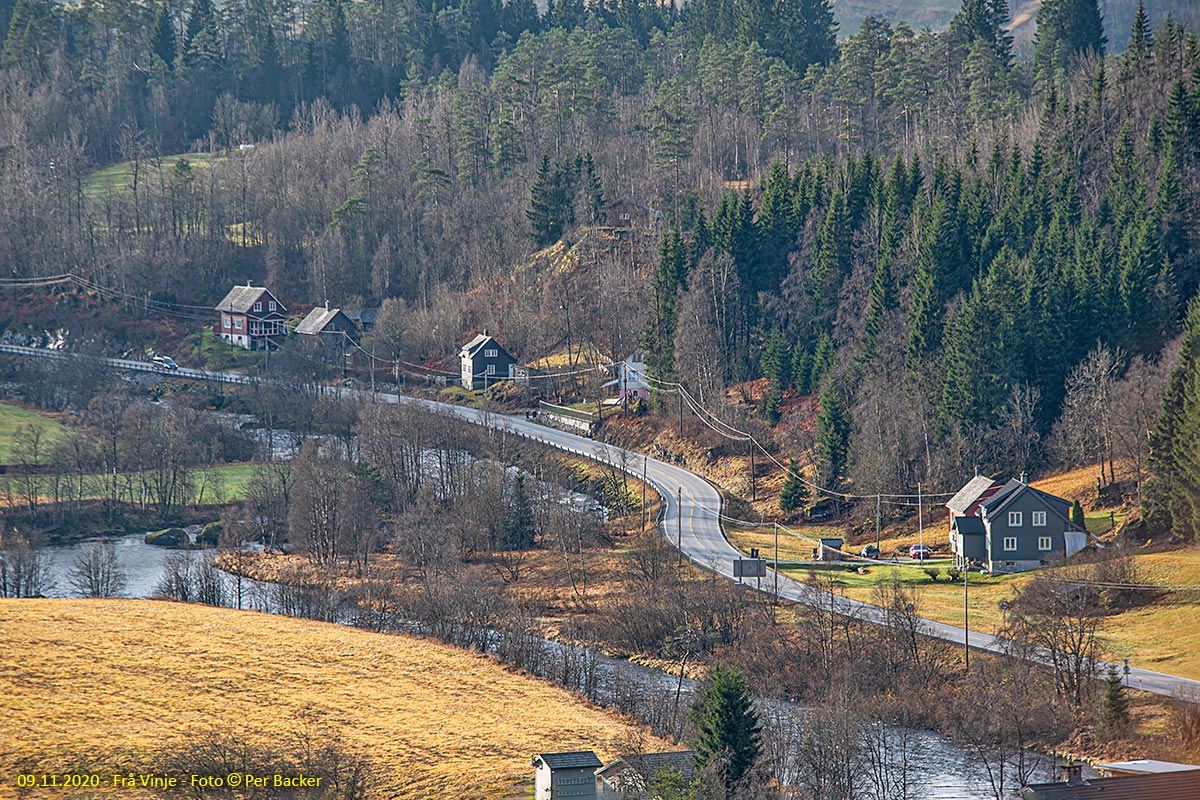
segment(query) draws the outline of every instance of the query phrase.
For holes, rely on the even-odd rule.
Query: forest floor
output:
[[[135,165],[132,160],[109,165],[91,173],[82,179],[84,194],[92,200],[109,193],[120,194],[131,194]],[[206,169],[225,159],[225,155],[220,154],[187,152],[142,159],[139,165],[139,181],[158,180],[158,170],[170,171],[184,158],[193,169],[199,168]]]
[[[39,599],[0,601],[0,738],[0,765],[8,772],[92,772],[108,781],[114,772],[159,772],[201,743],[223,742],[277,750],[311,732],[373,762],[379,796],[414,799],[437,796],[507,798],[529,791],[531,753],[591,748],[607,760],[641,736],[654,749],[669,749],[645,730],[546,682],[507,670],[490,657],[423,640],[274,615],[160,601]],[[15,783],[5,780],[0,797],[15,796]],[[45,796],[72,796],[59,787]]]

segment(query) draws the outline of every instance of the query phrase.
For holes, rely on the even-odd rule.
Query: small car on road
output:
[[[165,356],[154,356],[152,362],[157,366],[170,370],[178,370],[179,368],[176,362],[174,362],[172,358]]]
[[[922,561],[932,556],[932,551],[928,546],[921,544],[913,544],[909,550],[909,556],[914,559]]]
[[[879,550],[877,546],[873,544],[869,544],[861,548],[860,555],[865,558],[876,559],[879,555]]]

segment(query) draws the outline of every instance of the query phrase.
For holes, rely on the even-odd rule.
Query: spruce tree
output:
[[[817,445],[819,460],[819,484],[829,488],[836,488],[844,475],[848,466],[850,435],[850,418],[842,403],[839,390],[835,386],[832,380],[825,384],[820,394],[817,421]]]
[[[1038,12],[1034,56],[1035,73],[1042,81],[1055,81],[1068,67],[1072,58],[1087,51],[1103,56],[1107,42],[1097,0],[1045,0]]]
[[[808,487],[800,478],[801,473],[799,464],[796,459],[790,459],[788,466],[788,472],[779,496],[779,507],[782,512],[789,515],[803,508],[809,497]]]
[[[501,545],[503,550],[527,550],[534,547],[536,536],[536,520],[525,482],[525,475],[519,472],[514,479],[511,490],[507,512],[504,519]]]
[[[530,208],[525,212],[531,227],[531,234],[536,247],[544,247],[558,240],[562,234],[562,226],[560,220],[560,211],[556,206],[555,178],[548,153],[543,155],[530,191]]]
[[[1110,730],[1119,731],[1128,725],[1130,718],[1128,704],[1128,699],[1125,693],[1121,675],[1114,666],[1110,666],[1107,671],[1102,711],[1102,719]]]
[[[757,760],[761,751],[761,730],[753,699],[742,675],[733,669],[714,663],[707,676],[689,713],[695,736],[695,764],[698,771],[710,764],[717,768],[727,796],[733,797],[739,783]]]
[[[178,54],[175,32],[169,8],[167,3],[163,3],[159,8],[156,14],[153,33],[152,46],[154,52],[162,61],[168,71],[172,71]]]
[[[1185,539],[1195,540],[1200,534],[1200,505],[1195,501],[1200,495],[1200,408],[1200,299],[1192,298],[1184,327],[1181,350],[1177,363],[1170,376],[1161,412],[1150,440],[1149,470],[1152,476],[1145,493],[1145,518],[1152,531],[1161,533],[1170,532]]]
[[[1070,521],[1081,530],[1086,530],[1086,519],[1084,511],[1079,500],[1075,500],[1070,511]]]

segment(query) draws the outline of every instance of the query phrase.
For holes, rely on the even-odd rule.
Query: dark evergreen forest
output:
[[[57,4],[47,0],[0,0],[3,78],[0,87],[0,258],[13,278],[76,271],[124,292],[202,306],[218,300],[232,281],[263,280],[286,299],[384,305],[375,346],[412,360],[450,354],[462,333],[486,323],[529,357],[573,334],[619,352],[643,343],[662,379],[678,379],[713,409],[731,384],[765,377],[770,387],[758,413],[767,423],[779,422],[788,395],[818,393],[822,412],[813,441],[780,433],[780,448],[815,464],[824,485],[870,493],[927,482],[950,486],[974,468],[1015,472],[1060,464],[1133,464],[1137,486],[1166,455],[1148,450],[1188,304],[1200,284],[1200,38],[1169,17],[1156,27],[1140,5],[1121,51],[1111,53],[1097,0],[1045,0],[1031,60],[1014,56],[1007,0],[966,0],[947,31],[936,33],[869,17],[854,36],[839,39],[828,0],[696,0],[680,7],[637,0],[553,0],[543,12],[530,0],[339,0]],[[615,256],[587,288],[520,266],[540,247],[585,238],[604,203],[617,198],[650,207],[652,223],[628,256]],[[119,185],[96,186],[95,169],[129,161]],[[1186,391],[1179,374],[1171,391],[1181,409]]]

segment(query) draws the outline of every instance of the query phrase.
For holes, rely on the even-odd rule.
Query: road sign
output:
[[[736,558],[733,560],[734,578],[760,578],[766,576],[766,560],[762,558]]]

